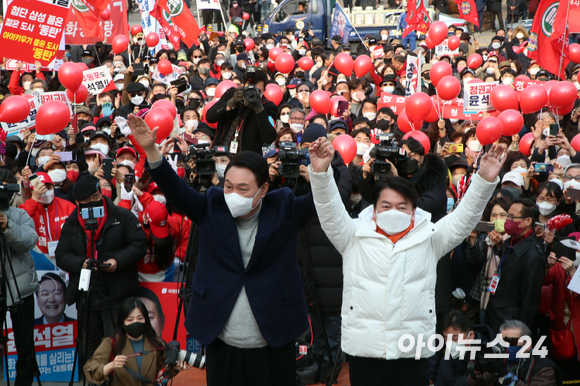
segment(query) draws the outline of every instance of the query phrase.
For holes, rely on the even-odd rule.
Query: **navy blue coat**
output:
[[[297,258],[297,237],[300,227],[304,226],[315,213],[315,209],[311,193],[297,199],[287,187],[268,193],[263,200],[253,253],[246,269],[244,267],[236,225],[225,202],[223,189],[211,187],[204,196],[190,188],[184,180],[178,177],[165,159],[162,165],[154,170],[147,167],[150,174],[171,204],[181,213],[187,215],[199,228],[199,256],[192,284],[192,296],[185,324],[186,329],[196,340],[206,345],[212,343],[222,331],[231,313],[243,285],[262,335],[269,345],[275,348],[291,343],[308,328],[306,303]]]

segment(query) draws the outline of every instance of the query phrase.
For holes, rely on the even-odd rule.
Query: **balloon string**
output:
[[[437,106],[438,104],[439,110],[437,112],[439,120],[443,119],[442,118],[442,110],[440,102],[440,97],[439,99],[437,88],[435,88],[436,90],[437,102]]]

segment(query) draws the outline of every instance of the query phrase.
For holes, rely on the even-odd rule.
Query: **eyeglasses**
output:
[[[289,114],[287,111],[286,113],[282,113],[279,115],[284,116],[288,116]]]
[[[536,201],[538,202],[536,203],[542,203],[546,202],[550,204],[557,204],[557,199],[555,198],[549,198],[541,197],[537,197]]]
[[[297,92],[299,92],[305,94],[309,93],[309,91],[307,90],[301,90]]]
[[[523,219],[527,217],[522,217],[513,215],[509,215],[509,213],[507,217],[511,220],[513,221],[515,219]]]
[[[520,339],[521,338],[513,337],[507,337],[502,339],[511,346],[517,346]]]
[[[566,175],[564,178],[568,180],[572,180],[572,179],[576,181],[580,182],[580,176],[576,176]]]
[[[497,219],[497,218],[501,219],[505,219],[509,216],[508,215],[507,213],[493,213],[490,215],[490,219]]]

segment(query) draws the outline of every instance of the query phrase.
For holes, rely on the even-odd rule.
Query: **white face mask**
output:
[[[283,123],[288,123],[289,121],[289,115],[281,115],[280,117],[280,121]]]
[[[238,65],[241,69],[245,69],[246,68],[246,64],[244,63],[242,63]]]
[[[223,179],[225,174],[225,172],[227,165],[225,164],[216,164],[216,169],[217,177],[221,179]]]
[[[376,113],[370,112],[366,112],[368,113],[363,113],[363,116],[369,120],[369,121],[373,121],[376,117]]]
[[[485,54],[483,55],[482,56],[483,61],[487,61],[488,57],[489,56]]]
[[[575,88],[576,86],[577,91],[580,91],[580,83],[576,81],[575,83],[574,81]]]
[[[294,133],[298,134],[298,133],[302,132],[304,126],[302,125],[304,124],[292,123],[294,124],[290,124],[290,127]]]
[[[296,97],[296,89],[290,89],[289,92],[291,97],[294,98]]]
[[[298,50],[299,54],[299,55],[304,56],[306,55],[307,50],[302,48]]]
[[[564,183],[564,188],[566,189],[570,188],[580,190],[580,182],[574,181],[576,180],[571,180]]]
[[[458,121],[458,119],[449,119],[450,123],[452,124],[456,124]]]
[[[501,46],[501,44],[496,42],[493,42],[495,43],[491,43],[493,44],[491,45],[494,50],[496,50],[500,48]]]
[[[244,216],[251,212],[259,203],[254,206],[252,206],[254,198],[260,194],[261,190],[259,189],[253,197],[246,197],[242,196],[237,193],[223,194],[227,205],[233,218],[236,218]]]
[[[480,151],[482,147],[480,142],[477,140],[467,141],[467,145],[469,149],[475,152],[479,152]]]
[[[190,128],[196,129],[198,127],[199,121],[197,120],[186,120],[184,123],[186,127],[192,129]]]
[[[387,210],[376,214],[376,222],[378,227],[382,230],[388,235],[395,235],[404,231],[410,226],[411,222],[411,215],[405,213],[395,209]]]
[[[207,96],[212,97],[216,96],[215,95],[215,88],[210,88],[206,90]]]
[[[536,68],[531,68],[529,71],[530,75],[536,76],[535,75],[539,72],[539,68],[535,67]]]
[[[47,163],[50,159],[51,157],[48,156],[44,156],[37,159],[38,165],[40,167],[41,167]]]
[[[146,42],[145,39],[140,39],[142,40],[138,40],[138,44],[141,46],[145,45]]]
[[[504,78],[502,81],[503,84],[506,85],[512,85],[514,81],[514,79],[509,77],[508,78]]]
[[[140,83],[146,88],[148,88],[150,83],[149,82],[148,80],[140,80],[139,83]]]
[[[109,146],[101,143],[96,144],[92,145],[91,144],[91,149],[97,150],[104,154],[105,155],[107,155],[109,151]]]
[[[382,42],[383,41],[387,41],[389,37],[388,35],[381,35]]]
[[[360,100],[355,92],[351,92],[351,98],[353,101],[360,102]]]
[[[158,202],[164,205],[166,204],[166,200],[165,196],[158,194],[157,195],[153,195],[153,199]]]
[[[369,146],[363,143],[357,143],[357,156],[363,156],[370,148]]]
[[[549,214],[553,213],[556,208],[556,206],[555,204],[551,204],[547,202],[543,202],[541,203],[537,203],[537,206],[541,215],[546,216],[551,215]]]
[[[516,33],[516,38],[521,40],[522,39],[524,38],[524,34],[520,32]]]
[[[144,101],[144,97],[140,95],[139,95],[132,98],[131,99],[131,103],[138,106]]]
[[[285,82],[286,83],[284,78],[280,77],[279,77],[277,78],[276,79],[276,83],[280,86],[285,86]]]
[[[489,74],[493,74],[495,72],[494,68],[490,67],[489,66],[486,70],[486,73]]]
[[[231,79],[232,77],[232,73],[230,72],[224,72],[226,73],[222,73],[222,77],[227,80]]]
[[[66,179],[67,173],[65,170],[59,169],[55,169],[47,173],[55,184],[59,184],[63,182]]]
[[[197,65],[197,63],[202,59],[200,58],[194,58],[193,61],[193,63]]]
[[[216,61],[217,66],[221,66],[224,62],[225,61],[221,59]]]
[[[571,164],[571,160],[569,156],[568,155],[564,155],[557,158],[557,162],[564,168]]]
[[[274,46],[273,44],[267,44],[266,47],[266,49],[270,50],[275,47]]]
[[[52,190],[48,190],[44,193],[43,193],[39,199],[40,204],[44,204],[48,205],[52,203],[54,198],[54,189],[50,189]]]
[[[25,91],[26,89],[26,91],[30,90],[31,82],[32,81],[25,81],[27,82],[23,82],[22,85]]]
[[[124,83],[115,83],[116,88],[118,91],[122,91],[124,88]]]
[[[133,171],[135,168],[135,163],[129,160],[125,160],[117,164],[117,166],[127,166],[131,168]]]
[[[465,352],[465,344],[461,344],[457,342],[452,341],[448,343],[446,343],[447,347],[448,352],[449,350],[450,356],[454,359],[459,359],[461,351]],[[465,339],[469,339],[470,334],[469,333]]]
[[[393,86],[386,86],[382,88],[382,91],[386,93],[392,94],[394,91],[395,87]]]

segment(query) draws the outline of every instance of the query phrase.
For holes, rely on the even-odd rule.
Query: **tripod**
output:
[[[0,312],[2,320],[2,334],[1,338],[3,345],[4,364],[7,375],[7,386],[10,386],[10,379],[8,357],[8,344],[7,321],[7,312],[18,313],[22,310],[23,302],[21,295],[16,279],[13,265],[10,256],[9,246],[5,239],[4,233],[0,229],[0,264],[1,268],[0,275]],[[35,356],[34,358],[34,370],[33,375],[37,380],[38,385],[41,386],[40,373]],[[9,282],[6,265],[7,265],[14,283]],[[7,295],[10,296],[11,306],[7,306]],[[6,336],[4,333],[6,325]]]

